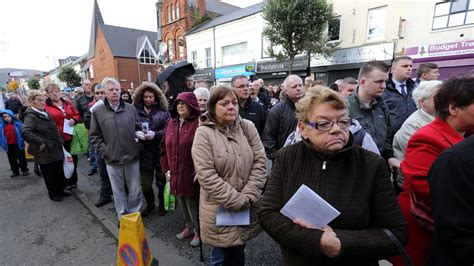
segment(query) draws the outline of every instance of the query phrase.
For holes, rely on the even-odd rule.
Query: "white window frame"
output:
[[[367,17],[366,42],[374,42],[383,41],[385,38],[387,22],[387,6],[382,6],[374,8],[368,10]],[[372,30],[376,33],[370,31]]]
[[[197,65],[197,51],[191,51],[191,63],[194,64],[192,65],[196,67]]]
[[[205,67],[208,68],[212,67],[212,52],[211,47],[207,47],[209,48],[205,48]]]
[[[453,2],[452,1],[446,2],[439,2],[435,4],[431,29],[434,31],[470,25],[474,24],[474,0],[466,0],[465,7],[461,10],[453,10],[453,8],[460,4],[459,1]],[[445,18],[445,26],[439,26],[435,27],[435,23],[444,20]],[[457,18],[462,20],[462,23],[450,24],[454,19],[452,18]],[[448,7],[447,13],[442,11],[442,7]]]
[[[225,46],[222,46],[222,59],[221,61],[223,66],[227,65],[230,65],[242,63],[244,62],[248,52],[248,43],[246,42],[240,42],[242,43],[238,43]]]
[[[328,23],[328,28],[327,30],[328,42],[336,42],[340,41],[341,23],[341,16],[339,15],[340,16],[336,16],[329,22]],[[337,18],[339,21],[339,32],[337,34],[337,39],[331,40],[329,38],[329,24],[332,20],[336,20]]]

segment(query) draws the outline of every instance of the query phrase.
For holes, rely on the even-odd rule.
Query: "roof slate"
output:
[[[198,27],[188,32],[186,35],[194,34],[195,33],[220,25],[245,17],[261,12],[262,12],[264,6],[264,2],[263,2],[244,8],[243,8],[229,14],[221,16],[209,21]]]
[[[156,32],[147,31],[135,29],[121,27],[102,24],[99,24],[99,26],[103,32],[109,46],[112,51],[112,54],[116,57],[127,57],[136,58],[136,52],[138,48],[137,46],[139,42],[138,40],[146,35],[156,51],[156,41],[158,36]]]

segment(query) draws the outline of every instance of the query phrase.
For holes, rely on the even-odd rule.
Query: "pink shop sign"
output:
[[[425,45],[421,45],[416,47],[411,47],[405,48],[404,55],[412,57],[414,59],[435,57],[450,56],[457,55],[470,54],[474,54],[474,40],[464,40],[462,41],[446,43]]]

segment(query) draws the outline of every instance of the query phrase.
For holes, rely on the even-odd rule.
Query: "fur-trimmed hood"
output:
[[[136,106],[143,106],[143,96],[145,89],[147,89],[152,90],[155,96],[155,102],[159,105],[159,109],[167,110],[168,108],[168,102],[164,94],[161,89],[159,89],[157,85],[153,83],[146,82],[146,83],[141,84],[135,91],[132,98],[133,98],[133,105]]]

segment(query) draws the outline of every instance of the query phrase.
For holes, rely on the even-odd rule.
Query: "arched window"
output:
[[[171,11],[172,21],[176,20],[175,19],[175,13],[174,4],[171,4]]]
[[[167,22],[170,23],[171,21],[171,13],[170,6],[167,6]]]
[[[180,17],[179,3],[177,3],[175,4],[176,8],[176,19],[179,19]]]
[[[175,52],[174,41],[173,39],[169,39],[168,42],[168,53],[169,59],[170,61],[174,61],[175,59]]]

